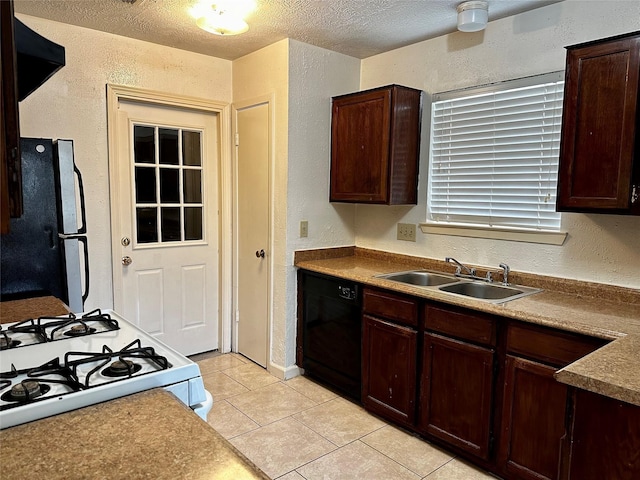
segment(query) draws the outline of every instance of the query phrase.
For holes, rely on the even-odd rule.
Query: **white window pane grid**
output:
[[[132,168],[139,167],[154,169],[155,174],[156,202],[134,202],[134,209],[132,213],[135,217],[137,208],[155,208],[156,214],[157,242],[144,242],[145,246],[192,241],[185,239],[185,208],[200,207],[204,215],[204,206],[203,199],[199,202],[185,202],[185,189],[183,172],[187,170],[203,171],[202,163],[198,165],[186,165],[183,156],[183,129],[174,127],[163,127],[156,125],[135,122],[131,127],[144,126],[154,128],[154,163],[139,163],[134,160]],[[178,147],[178,165],[159,163],[160,151],[159,131],[163,128],[177,131]],[[180,240],[172,241],[163,240],[162,221],[161,213],[163,208],[180,208],[179,218]],[[160,174],[161,170],[174,170],[178,172],[178,202],[161,202]],[[185,131],[193,132],[193,128]],[[135,200],[135,185],[133,197]],[[202,189],[202,175],[200,188]],[[137,221],[133,223],[137,228]],[[199,135],[203,133],[198,131]],[[202,238],[196,240],[202,241]]]
[[[434,222],[547,230],[560,230],[560,214],[555,212],[555,203],[562,111],[563,81],[555,81],[535,86],[498,91],[433,102],[432,110],[431,156],[428,195],[428,221]]]

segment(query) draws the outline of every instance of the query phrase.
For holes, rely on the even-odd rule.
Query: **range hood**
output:
[[[65,48],[45,38],[29,28],[16,18],[14,22],[17,59],[18,100],[22,101],[39,87],[59,69],[65,65]]]

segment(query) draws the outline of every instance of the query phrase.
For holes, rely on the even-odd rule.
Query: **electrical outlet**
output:
[[[308,221],[300,221],[299,230],[299,234],[300,238],[304,238],[308,237]]]
[[[400,240],[416,242],[416,224],[398,223],[397,226],[397,239]]]

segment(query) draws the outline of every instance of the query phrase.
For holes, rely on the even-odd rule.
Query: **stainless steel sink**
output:
[[[413,285],[454,295],[468,297],[492,303],[502,303],[540,292],[542,290],[518,285],[511,285],[507,286],[495,283],[490,283],[479,280],[460,278],[452,275],[424,270],[415,270],[378,275],[377,278]]]
[[[445,292],[474,298],[499,303],[512,300],[536,293],[542,290],[529,287],[519,286],[506,286],[489,283],[475,282],[460,282],[462,283],[440,286],[439,290]]]
[[[460,280],[456,277],[438,273],[420,270],[416,271],[400,272],[378,276],[378,278],[382,278],[403,283],[421,286],[437,286],[459,282]]]

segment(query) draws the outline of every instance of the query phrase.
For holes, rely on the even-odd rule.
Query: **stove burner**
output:
[[[64,332],[64,335],[73,337],[78,336],[88,335],[96,332],[96,329],[87,325],[83,322],[73,326],[68,330]]]
[[[121,359],[115,361],[102,371],[102,374],[109,377],[116,377],[129,376],[141,370],[142,366],[141,365],[125,359]]]
[[[11,387],[10,391],[6,392],[0,398],[4,401],[22,402],[32,400],[45,394],[52,388],[48,385],[42,384],[36,380],[23,380],[23,381]]]

